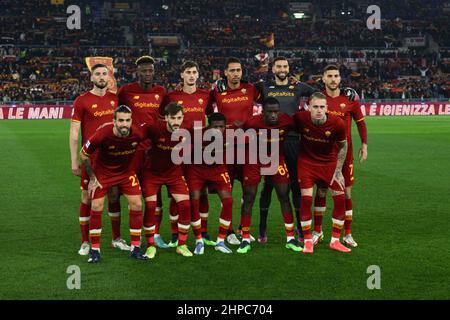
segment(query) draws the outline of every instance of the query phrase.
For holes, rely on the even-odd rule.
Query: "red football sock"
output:
[[[118,200],[117,202],[113,203],[108,202],[108,215],[110,218],[112,230],[112,234],[113,240],[117,239],[121,237],[120,227],[121,223],[121,219],[120,212],[121,208],[120,203]]]
[[[344,194],[340,194],[342,195],[333,196],[333,200],[334,204],[332,216],[333,226],[332,233],[332,237],[335,238],[339,239],[340,237],[341,231],[344,224],[345,210],[345,198]]]
[[[312,239],[311,232],[312,214],[311,210],[312,204],[312,196],[301,196],[301,200],[300,217],[302,230],[304,238],[305,239]]]
[[[143,223],[142,211],[140,210],[130,210],[129,215],[130,215],[129,222],[130,231],[131,237],[131,244],[138,247],[140,246],[141,238],[141,231]]]
[[[323,231],[322,230],[323,217],[324,213],[326,210],[326,197],[321,197],[316,193],[315,199],[314,202],[314,231],[319,232]]]
[[[184,200],[177,203],[179,215],[178,230],[178,245],[180,246],[186,244],[189,229],[190,225],[191,216],[190,201],[188,200]]]
[[[91,244],[92,249],[100,250],[100,239],[102,228],[102,211],[95,211],[91,209],[90,214],[90,219],[89,232]]]
[[[201,228],[201,222],[199,210],[200,200],[198,199],[191,199],[191,225],[193,229],[194,235],[196,240],[200,240],[202,239]]]
[[[292,212],[285,212],[287,213],[283,213],[283,217],[285,228],[285,232],[287,237],[292,238],[290,237],[294,238],[294,225],[293,216]]]
[[[199,209],[201,220],[201,232],[207,232],[207,225],[209,212],[209,208],[208,195],[206,194],[201,194],[200,196],[200,200]]]
[[[247,241],[250,242],[250,235],[251,217],[252,219],[251,214],[245,213],[241,213],[241,217],[240,224],[242,227],[242,238]]]
[[[218,238],[221,240],[224,240],[227,234],[227,232],[231,223],[232,209],[232,205],[233,201],[231,197],[230,198],[226,198],[222,199],[222,208],[219,220],[219,234]]]
[[[81,232],[81,241],[84,242],[89,242],[89,230],[90,210],[90,205],[80,202],[79,213],[79,221]]]
[[[351,234],[352,216],[353,213],[352,208],[352,200],[351,198],[349,199],[345,199],[345,218],[344,229],[345,235]]]
[[[154,246],[155,221],[155,217],[156,201],[146,201],[145,204],[145,209],[143,222],[147,246]]]

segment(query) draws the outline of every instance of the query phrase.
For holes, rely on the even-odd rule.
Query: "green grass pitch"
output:
[[[159,249],[155,260],[145,262],[130,260],[125,252],[115,251],[110,247],[111,234],[108,216],[103,215],[102,260],[99,265],[89,265],[86,257],[79,256],[80,235],[78,221],[79,191],[79,179],[71,175],[68,140],[69,120],[0,121],[1,169],[0,299],[272,299],[450,299],[449,271],[450,225],[450,117],[377,117],[367,118],[369,137],[369,159],[363,166],[355,162],[356,183],[353,191],[354,205],[353,233],[360,246],[347,255],[327,249],[331,225],[330,209],[333,203],[328,199],[324,227],[327,241],[318,246],[312,256],[292,252],[284,248],[285,237],[279,207],[274,195],[269,220],[268,245],[253,244],[249,255],[224,255],[208,247],[203,256],[187,258],[177,255],[173,249]],[[81,290],[69,290],[65,284],[69,275],[65,272],[70,264],[81,267]],[[378,264],[381,271],[381,290],[368,290],[367,285],[367,267]],[[215,238],[217,234],[219,203],[215,195],[211,195],[209,233]],[[122,236],[129,241],[126,201],[122,198]],[[165,240],[169,240],[170,227],[166,202],[161,234]],[[235,188],[234,225],[238,223],[240,200],[240,188]],[[256,236],[259,217],[257,203],[253,215],[252,234]],[[360,141],[355,134],[355,155]],[[191,232],[188,244],[192,247],[193,237]]]

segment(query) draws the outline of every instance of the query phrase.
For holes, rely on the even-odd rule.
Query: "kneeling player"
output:
[[[333,227],[330,248],[342,252],[350,252],[351,250],[340,243],[340,235],[344,222],[345,210],[344,179],[342,173],[342,168],[347,152],[347,143],[344,123],[340,118],[327,114],[327,98],[321,93],[317,92],[310,96],[309,106],[310,112],[299,112],[294,115],[294,120],[297,130],[301,133],[300,150],[298,162],[298,176],[301,192],[301,203],[300,214],[302,230],[304,235],[304,253],[313,253],[314,245],[311,233],[312,211],[311,213],[313,189],[314,185],[329,187],[332,193],[334,205],[332,217]]]
[[[130,209],[130,216],[131,250],[130,257],[141,260],[146,260],[140,249],[140,243],[142,224],[142,214],[141,189],[136,175],[133,170],[133,166],[130,165],[137,146],[143,139],[143,134],[139,127],[132,127],[131,111],[127,106],[121,105],[114,111],[114,123],[103,126],[86,142],[81,151],[80,155],[90,179],[88,191],[92,199],[91,206],[90,233],[91,247],[88,263],[97,263],[100,259],[100,238],[102,227],[102,216],[104,201],[109,187],[118,186],[123,195],[127,198]],[[90,157],[98,150],[98,155],[91,165]]]
[[[286,248],[298,252],[303,251],[294,235],[294,224],[292,211],[289,199],[289,174],[285,162],[283,144],[287,132],[292,129],[293,124],[292,118],[285,114],[280,112],[280,105],[277,99],[270,97],[263,102],[263,110],[262,114],[254,117],[242,124],[244,129],[254,129],[257,131],[258,139],[265,139],[259,143],[259,147],[262,143],[267,143],[267,149],[272,156],[272,150],[270,150],[272,143],[276,143],[279,158],[278,169],[276,173],[272,175],[265,176],[265,179],[270,179],[274,186],[280,203],[284,222],[287,239]],[[251,214],[257,191],[258,185],[261,179],[261,170],[264,166],[260,164],[250,164],[246,163],[244,166],[244,188],[243,203],[241,213],[241,221],[243,236],[243,240],[238,250],[238,253],[246,253],[251,249],[250,244],[250,236]],[[278,141],[274,140],[273,134],[276,129],[279,134]],[[266,129],[268,133],[266,137],[260,134],[262,129]]]
[[[148,136],[152,141],[153,146],[149,153],[149,158],[151,165],[143,174],[143,191],[145,202],[144,227],[147,244],[146,256],[150,258],[155,258],[156,250],[154,237],[155,229],[155,211],[157,203],[157,194],[162,185],[166,185],[170,193],[178,206],[179,217],[178,222],[178,244],[176,252],[184,256],[189,257],[193,255],[188,248],[186,242],[190,225],[190,210],[189,191],[180,165],[176,165],[172,162],[171,157],[172,150],[180,142],[171,140],[171,136],[174,131],[180,128],[184,117],[182,106],[174,102],[167,104],[166,110],[165,121],[155,121],[144,126]]]
[[[213,163],[207,165],[203,160],[201,164],[194,164],[187,166],[187,180],[191,196],[192,216],[192,224],[196,240],[195,254],[203,254],[204,250],[204,245],[202,237],[200,207],[200,200],[202,189],[208,184],[213,187],[219,196],[222,206],[219,222],[219,234],[214,249],[224,253],[232,253],[231,249],[226,246],[224,241],[231,223],[232,213],[232,191],[227,167],[224,163],[220,164]],[[223,136],[226,125],[226,119],[222,113],[213,113],[208,117],[209,121],[209,125],[204,129],[193,129],[202,131],[201,136],[203,137],[205,130],[217,130]],[[214,149],[215,155],[209,154],[212,158],[220,157],[223,161],[224,157],[224,143],[221,150]],[[203,145],[203,149],[210,143],[206,142]]]

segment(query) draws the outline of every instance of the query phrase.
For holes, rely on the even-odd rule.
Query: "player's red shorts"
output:
[[[166,185],[170,194],[184,194],[189,195],[189,190],[182,172],[181,166],[177,168],[159,175],[147,170],[143,174],[143,194],[145,198],[157,194],[160,189],[162,185]]]
[[[261,180],[261,170],[262,164],[245,164],[243,170],[244,177],[243,186],[254,186],[259,184]],[[289,173],[284,159],[281,158],[279,164],[277,172],[273,175],[265,175],[266,179],[270,179],[274,184],[289,184]]]
[[[330,184],[333,178],[334,173],[336,168],[336,164],[334,163],[330,165],[320,165],[298,161],[298,180],[301,189],[313,188],[315,184],[321,187],[328,187],[336,191],[343,191],[341,187],[335,182],[331,185]]]
[[[137,175],[133,173],[128,173],[128,174],[116,176],[112,178],[108,177],[106,180],[98,177],[99,180],[102,185],[102,188],[97,188],[94,194],[93,199],[101,198],[106,196],[109,188],[116,186],[118,186],[120,193],[126,195],[141,195],[141,189],[139,181]]]
[[[354,182],[354,170],[353,159],[352,159],[348,161],[346,160],[343,165],[342,169],[342,173],[344,177],[345,181],[345,186],[348,187],[353,186]]]
[[[216,190],[231,191],[230,177],[227,171],[226,165],[209,166],[203,165],[188,165],[186,169],[186,177],[189,190],[194,191],[198,191],[202,189],[206,185],[211,186],[211,189]]]

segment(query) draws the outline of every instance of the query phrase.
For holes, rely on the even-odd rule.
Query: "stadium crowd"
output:
[[[70,31],[66,26],[66,6],[53,5],[47,0],[19,3],[9,0],[0,0],[0,25],[2,37],[0,41],[0,102],[23,101],[70,100],[90,87],[88,72],[83,59],[88,56],[110,56],[114,58],[115,75],[119,86],[135,79],[133,62],[139,55],[151,53],[157,60],[157,81],[171,88],[179,82],[179,66],[187,59],[198,61],[201,68],[201,86],[209,86],[213,81],[213,70],[222,69],[226,57],[236,56],[244,62],[246,80],[255,81],[269,77],[255,56],[260,53],[266,53],[271,57],[283,55],[291,59],[291,73],[304,82],[314,83],[323,67],[329,62],[340,63],[344,83],[355,88],[363,99],[418,99],[450,97],[449,81],[450,57],[449,12],[444,11],[445,1],[379,1],[382,12],[382,30],[369,30],[366,26],[366,2],[348,2],[347,7],[325,0],[314,2],[311,17],[307,19],[292,19],[289,13],[289,1],[253,1],[239,2],[190,1],[160,0],[150,2],[134,1],[128,11],[117,19],[106,1],[78,1],[82,12],[82,29]],[[159,46],[151,43],[149,35],[176,35],[179,40],[179,46]],[[405,37],[423,37],[427,39],[426,47],[404,47]],[[274,47],[269,47],[264,39],[273,32]]]

